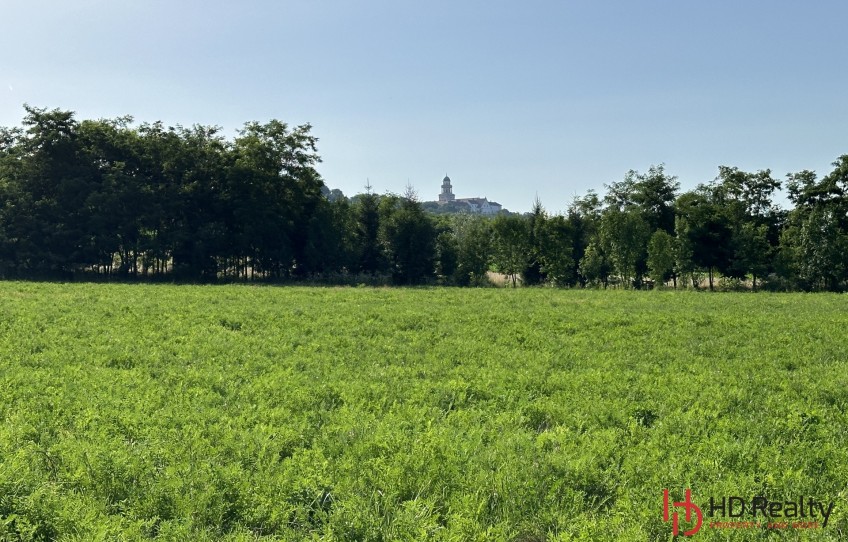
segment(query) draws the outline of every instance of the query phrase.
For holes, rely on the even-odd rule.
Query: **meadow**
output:
[[[766,496],[772,500],[834,502],[826,528],[715,529],[705,523],[692,540],[846,540],[848,533],[848,302],[846,295],[525,289],[421,289],[67,284],[3,282],[0,293],[0,540],[211,540],[458,541],[671,540],[672,524],[663,520],[663,488],[678,502],[688,487],[701,508],[712,498]]]

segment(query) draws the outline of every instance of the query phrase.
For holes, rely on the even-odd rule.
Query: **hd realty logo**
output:
[[[691,489],[687,488],[685,491],[685,499],[681,502],[673,502],[675,508],[684,508],[685,512],[685,522],[692,523],[693,511],[695,519],[694,521],[695,525],[690,529],[682,532],[684,536],[690,536],[695,534],[700,530],[703,521],[703,517],[701,509],[691,501]],[[669,490],[664,488],[664,505],[663,518],[665,522],[669,522]],[[673,529],[673,535],[678,535],[680,531],[678,511],[671,514]]]
[[[749,499],[737,496],[716,498],[711,496],[708,504],[699,506],[693,502],[691,489],[687,488],[684,493],[684,500],[679,502],[671,502],[668,488],[663,490],[663,520],[667,522],[671,521],[673,535],[691,536],[699,532],[704,522],[704,512],[711,520],[706,524],[709,529],[812,529],[825,528],[833,511],[835,503],[819,501],[812,497],[801,497],[796,501],[774,501],[762,496],[755,496]],[[688,529],[682,531],[680,514],[676,509],[682,509],[684,520]]]

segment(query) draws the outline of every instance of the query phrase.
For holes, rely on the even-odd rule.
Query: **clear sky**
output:
[[[288,1],[158,0],[4,0],[0,13],[0,126],[19,125],[24,104],[75,110],[81,119],[132,115],[139,121],[221,125],[231,136],[245,121],[277,118],[291,124],[312,123],[323,161],[319,168],[327,184],[353,196],[369,181],[377,192],[401,192],[410,181],[424,200],[435,199],[445,172],[451,176],[457,197],[487,196],[515,211],[527,211],[537,194],[550,211],[564,210],[573,197],[622,178],[626,171],[661,163],[688,188],[715,178],[719,164],[750,170],[769,168],[781,179],[787,172],[811,168],[824,175],[837,157],[848,152],[848,42],[844,30],[848,9],[846,1],[715,0],[565,1],[431,0],[426,2],[329,0]]]

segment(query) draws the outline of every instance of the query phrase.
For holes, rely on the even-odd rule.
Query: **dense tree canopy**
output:
[[[26,107],[22,127],[0,128],[0,278],[24,278],[218,281],[223,280],[319,280],[350,283],[485,285],[490,269],[507,275],[512,285],[659,287],[665,285],[715,288],[718,283],[756,289],[848,290],[848,155],[838,158],[831,173],[820,178],[811,171],[792,172],[782,184],[768,169],[750,173],[722,165],[713,181],[681,193],[679,181],[658,164],[644,173],[629,171],[601,196],[592,191],[572,201],[565,214],[549,214],[538,199],[528,215],[504,213],[491,217],[446,211],[434,202],[419,203],[411,186],[404,195],[363,193],[350,198],[326,186],[317,171],[317,141],[309,125],[292,127],[281,121],[249,122],[230,140],[217,127],[166,127],[160,123],[136,125],[131,117],[78,121],[73,112]],[[781,209],[773,200],[784,185],[793,208]]]

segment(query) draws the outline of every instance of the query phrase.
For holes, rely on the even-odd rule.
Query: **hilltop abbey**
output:
[[[469,212],[487,215],[492,215],[496,214],[502,210],[502,206],[496,202],[489,202],[486,197],[480,198],[456,198],[452,190],[451,179],[446,175],[443,180],[440,193],[438,199],[438,204],[441,205],[453,204],[461,208],[466,205]]]

